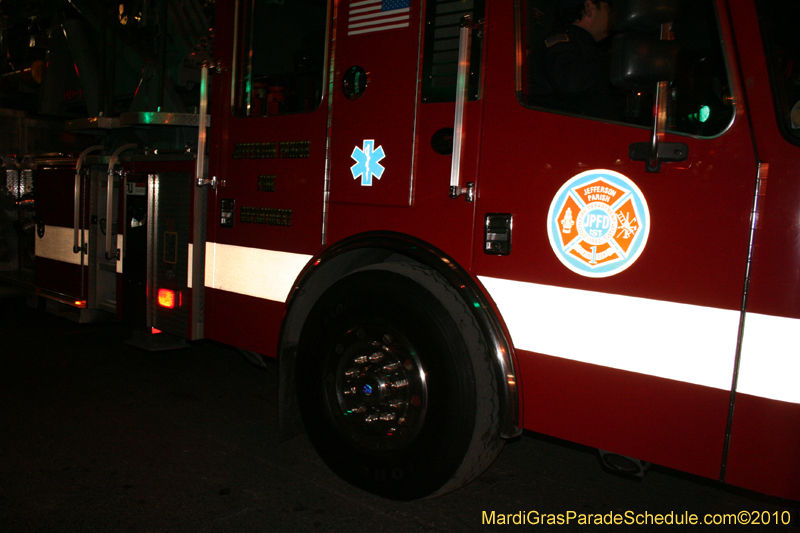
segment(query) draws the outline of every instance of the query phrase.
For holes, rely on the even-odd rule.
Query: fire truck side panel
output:
[[[513,25],[514,9],[511,3],[492,3],[489,15],[488,46],[477,224],[489,213],[507,213],[513,216],[513,240],[509,256],[476,253],[474,268],[502,313],[519,356],[522,374],[527,428],[712,477],[718,476],[725,433],[748,246],[750,212],[757,170],[745,108],[739,104],[732,125],[715,138],[668,134],[665,141],[687,143],[688,161],[662,164],[660,172],[646,172],[644,162],[629,159],[629,145],[650,140],[649,129],[556,113],[522,105],[515,94],[514,44]],[[613,182],[646,200],[647,209],[620,209],[616,239],[622,246],[641,228],[650,227],[641,255],[628,254],[624,268],[609,276],[593,266],[592,240],[563,253],[574,241],[581,203],[574,198],[583,198],[587,218],[603,200],[596,186],[604,187]],[[580,189],[573,179],[596,179]],[[478,233],[475,247],[484,247],[483,235]],[[733,94],[742,94],[733,75]],[[565,214],[571,201],[575,213]],[[562,229],[571,241],[561,240]]]
[[[774,104],[781,90],[775,85],[783,81],[784,71],[768,72],[764,50],[767,45],[754,21],[766,22],[768,18],[748,2],[733,2],[731,8],[758,156],[762,163],[758,191],[756,224],[747,312],[727,470],[726,481],[760,491],[796,499],[800,493],[800,398],[797,385],[800,362],[797,334],[800,329],[800,227],[797,222],[800,218],[800,149],[796,136],[792,142],[779,129],[775,114],[789,112]],[[773,2],[774,16],[786,17],[785,4]],[[775,30],[762,26],[770,39],[776,36]]]
[[[195,292],[192,280],[193,270],[205,265],[192,265],[192,247],[203,244],[203,236],[194,234],[194,219],[199,215],[204,221],[206,210],[196,211],[195,195],[201,195],[199,205],[205,207],[202,198],[205,192],[194,185],[195,159],[190,157],[178,156],[169,161],[153,157],[125,162],[122,167],[125,178],[125,234],[123,254],[124,271],[120,274],[122,290],[119,305],[126,321],[142,327],[153,328],[192,340],[199,336],[196,324],[202,303],[202,290]],[[175,299],[158,303],[159,289],[171,291]],[[201,298],[196,306],[194,298]]]
[[[449,142],[451,152],[455,107],[454,100],[429,98],[423,87],[423,77],[430,75],[425,54],[425,26],[441,19],[423,14],[424,24],[420,30],[420,2],[411,2],[407,28],[358,34],[357,21],[349,19],[358,15],[340,7],[337,22],[336,72],[333,82],[331,197],[329,208],[328,242],[332,244],[355,234],[373,230],[389,230],[413,235],[444,251],[458,263],[466,268],[471,262],[471,235],[474,230],[474,203],[449,198],[452,155],[438,146]],[[483,100],[472,100],[465,103],[464,120],[469,134],[465,137],[461,167],[461,183],[476,182]],[[385,169],[380,179],[374,178],[369,181],[359,174],[361,153],[367,140],[374,140],[373,150],[381,148],[386,156],[379,162]],[[361,97],[351,100],[345,98],[342,88],[351,65],[362,65],[369,73],[366,89]],[[458,19],[463,13],[444,12],[443,16]],[[456,54],[452,49],[444,49],[446,54]],[[472,8],[470,3],[460,10]]]
[[[419,3],[413,3],[408,15],[408,26],[396,30],[368,31],[360,25],[352,8],[341,6],[337,15],[336,70],[332,86],[333,116],[331,143],[331,173],[330,200],[334,203],[408,207],[411,202],[412,164],[415,131],[414,127],[417,81],[418,53],[409,53],[419,48]],[[381,218],[360,218],[362,227],[385,224]],[[346,85],[365,83],[353,89],[363,91],[351,95],[343,89]],[[366,82],[358,81],[353,69],[363,69]],[[340,218],[332,215],[333,220]]]
[[[234,2],[217,11],[219,29],[215,56],[224,66],[213,81],[214,89],[211,110],[213,121],[209,143],[210,164],[209,175],[217,178],[218,186],[209,196],[209,214],[206,253],[205,335],[210,338],[274,356],[285,302],[296,276],[311,256],[322,247],[328,105],[326,96],[315,110],[275,115],[264,94],[259,94],[254,87],[248,95],[243,63],[234,61],[234,46],[247,47],[246,20],[237,21],[239,33],[234,35]],[[240,90],[240,100],[232,107],[231,90]],[[221,222],[222,215],[231,213],[228,226]],[[250,103],[249,111],[243,102],[248,98]],[[265,28],[257,28],[256,32],[265,33]]]
[[[800,194],[797,177],[800,172],[799,147],[789,142],[778,128],[772,86],[768,72],[758,25],[751,23],[757,19],[754,6],[742,1],[731,6],[740,56],[758,156],[768,166],[762,169],[762,180],[759,190],[757,227],[748,308],[750,312],[800,319],[800,302],[796,296],[800,290],[800,248],[797,244],[800,237],[798,229]]]
[[[721,390],[574,361],[563,358],[520,351],[518,355],[526,404],[525,419],[527,428],[534,431],[652,462],[711,478],[718,478],[724,442],[725,418],[719,414],[727,411],[730,393]]]
[[[796,498],[800,401],[781,399],[763,388],[748,388],[752,376],[768,376],[780,391],[791,391],[792,373],[783,372],[775,357],[748,356],[748,338],[761,354],[772,326],[759,327],[761,317],[786,319],[790,329],[800,317],[796,296],[798,282],[796,249],[799,195],[790,177],[797,175],[797,151],[776,132],[764,65],[752,10],[736,1],[731,14],[743,23],[732,31],[725,1],[717,0],[712,22],[720,27],[704,41],[723,44],[712,63],[724,125],[712,134],[673,129],[661,139],[689,152],[685,161],[664,162],[658,172],[646,172],[646,162],[629,157],[636,143],[650,143],[652,131],[645,121],[625,123],[578,116],[533,105],[524,92],[524,49],[515,42],[515,2],[491,2],[477,31],[480,62],[473,69],[482,81],[466,103],[460,185],[475,184],[474,203],[448,197],[453,158],[442,147],[454,120],[454,102],[425,99],[427,2],[411,2],[407,17],[397,13],[398,28],[376,32],[345,2],[333,3],[327,63],[320,106],[284,113],[282,82],[242,72],[248,44],[246,16],[220,4],[215,54],[222,63],[214,82],[209,174],[218,180],[210,200],[205,272],[206,337],[275,356],[287,300],[301,271],[312,273],[301,281],[319,298],[337,279],[312,279],[316,271],[338,278],[362,265],[308,268],[313,257],[367,231],[391,240],[392,232],[406,234],[444,252],[484,288],[515,348],[525,428],[711,478],[724,478],[738,485]],[[759,175],[762,196],[741,368],[737,367],[741,312],[750,250],[751,214]],[[304,345],[302,317],[309,313],[321,326],[320,311],[300,293],[289,308],[292,347]],[[498,240],[495,223],[506,224],[509,253],[495,253]],[[362,291],[352,277],[331,294]],[[782,350],[792,336],[779,328]],[[362,260],[367,254],[354,253],[341,262]],[[730,394],[739,369],[739,396]],[[363,279],[392,278],[373,271]],[[691,69],[681,75],[690,78],[705,74]],[[737,398],[731,427],[731,398]],[[728,450],[725,430],[733,430]]]
[[[39,286],[41,289],[78,300],[85,299],[83,287],[81,281],[82,272],[87,272],[84,266],[68,263],[65,261],[40,256],[36,256],[36,270],[37,278],[41,277],[44,281]],[[50,236],[55,237],[59,228],[50,228]],[[47,230],[45,234],[38,242],[40,242],[49,236]],[[79,260],[79,255],[75,255]]]
[[[285,311],[285,304],[260,298],[256,298],[235,293],[219,291],[210,291],[206,287],[206,308],[209,308],[209,299],[213,299],[214,305],[223,305],[227,311],[215,313],[211,322],[206,314],[206,331],[210,330],[209,323],[213,328],[209,338],[247,350],[273,357],[277,355],[276,348]]]
[[[74,201],[75,165],[61,164],[59,165],[42,165],[35,170],[37,194],[37,207],[40,213],[40,228],[36,238],[36,285],[42,289],[70,298],[81,300],[87,300],[87,283],[88,269],[85,253],[73,253]],[[87,205],[81,207],[81,231],[87,227],[86,221]],[[82,200],[85,205],[88,196],[83,194]],[[82,191],[88,190],[84,185]]]
[[[768,398],[739,393],[736,398],[735,413],[725,482],[753,490],[786,498],[797,499],[800,492],[800,463],[797,459],[800,453],[800,407],[797,403],[776,401]]]

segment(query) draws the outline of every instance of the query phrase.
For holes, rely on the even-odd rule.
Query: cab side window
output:
[[[239,3],[233,96],[233,111],[238,116],[265,116],[312,112],[320,105],[322,95],[326,38],[327,0],[244,0]]]
[[[623,89],[611,85],[610,72],[615,36],[613,3],[575,0],[523,0],[518,5],[518,96],[521,103],[532,108],[642,126],[651,125],[655,83],[651,91]],[[716,11],[711,0],[680,0],[670,34],[678,51],[676,73],[669,86],[667,130],[696,136],[709,137],[722,133],[730,124],[734,116],[727,68],[721,42]],[[661,38],[659,28],[641,34],[642,38],[656,41]]]
[[[480,24],[484,16],[485,0],[470,0],[459,2],[448,0],[429,0],[426,5],[425,44],[423,56],[422,101],[426,103],[455,101],[459,50],[459,31],[463,17],[467,16],[475,23]],[[482,36],[481,31],[475,31],[472,36],[470,56],[471,72],[467,81],[467,95],[470,100],[478,99],[479,93],[479,83]]]
[[[796,17],[800,16],[800,5],[796,2],[788,2],[776,0],[764,0],[756,3],[767,57],[771,84],[778,122],[784,136],[795,144],[800,144],[800,34],[797,30]]]

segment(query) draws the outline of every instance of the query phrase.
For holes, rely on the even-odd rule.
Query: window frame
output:
[[[332,75],[329,66],[330,60],[333,1],[326,0],[325,29],[322,64],[320,68],[321,73],[319,97],[312,109],[308,110],[282,112],[270,114],[251,113],[250,108],[252,104],[252,89],[246,88],[252,81],[253,36],[256,4],[260,0],[234,0],[234,18],[232,46],[231,75],[231,88],[230,111],[232,116],[244,119],[294,115],[306,115],[316,112],[322,105],[329,92],[329,80]]]

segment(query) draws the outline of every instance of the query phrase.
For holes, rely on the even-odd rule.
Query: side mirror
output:
[[[677,45],[671,39],[671,24],[669,20],[663,22],[661,26],[660,39],[653,35],[641,33],[641,29],[665,16],[673,17],[675,14],[658,8],[662,4],[667,5],[667,0],[622,0],[623,14],[628,16],[628,20],[637,22],[637,28],[628,33],[623,33],[614,37],[611,50],[610,81],[614,86],[635,91],[654,91],[654,106],[651,142],[632,143],[629,148],[629,157],[635,161],[645,161],[646,172],[659,172],[662,162],[685,161],[688,156],[688,146],[684,143],[667,143],[663,141],[666,132],[669,84],[675,76],[678,54]]]
[[[678,0],[615,0],[613,10],[613,21],[614,30],[620,32],[634,31],[639,32],[646,32],[659,28],[662,24],[673,21],[678,9]]]
[[[658,83],[662,81],[672,81],[675,74],[678,52],[676,44],[672,41],[654,40],[635,34],[626,33],[614,36],[610,55],[611,59],[610,76],[611,84],[622,89],[654,91]]]

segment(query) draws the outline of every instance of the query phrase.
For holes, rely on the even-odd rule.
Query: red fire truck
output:
[[[197,148],[171,152],[118,142],[82,159],[85,200],[75,193],[74,217],[63,237],[86,263],[89,294],[99,274],[116,276],[105,298],[87,297],[86,308],[102,304],[148,328],[187,339],[209,338],[279,360],[282,419],[288,432],[301,424],[321,456],[338,475],[361,488],[389,498],[412,499],[444,494],[479,476],[500,452],[504,440],[529,430],[598,448],[608,466],[637,474],[650,462],[785,498],[800,499],[800,350],[793,339],[800,330],[800,186],[800,44],[793,24],[799,8],[774,0],[615,1],[612,9],[616,32],[609,52],[619,114],[562,108],[532,92],[533,52],[554,31],[557,0],[218,0],[215,13],[213,58],[203,66]],[[114,127],[170,128],[169,115],[138,112],[120,115]],[[37,204],[41,240],[58,233]],[[82,252],[80,224],[97,229]]]

